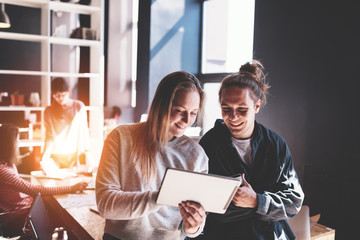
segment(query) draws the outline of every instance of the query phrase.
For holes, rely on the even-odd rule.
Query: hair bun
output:
[[[263,72],[263,68],[262,64],[258,61],[254,59],[252,63],[248,62],[241,66],[239,70],[240,75],[241,74],[245,74],[259,81],[262,81],[265,77]]]

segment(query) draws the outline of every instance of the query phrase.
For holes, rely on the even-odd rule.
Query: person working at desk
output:
[[[64,78],[59,77],[52,80],[51,89],[53,99],[52,104],[45,109],[44,114],[44,120],[46,132],[45,141],[45,149],[43,155],[42,161],[47,162],[51,157],[60,168],[69,168],[75,166],[77,163],[78,157],[85,165],[85,161],[88,161],[87,165],[91,165],[91,160],[89,156],[84,154],[89,150],[89,133],[87,119],[87,115],[84,104],[78,100],[70,99],[70,88]]]
[[[10,125],[0,125],[0,197],[0,213],[10,213],[12,220],[6,223],[0,222],[4,237],[5,236],[15,236],[22,235],[22,228],[24,224],[26,215],[33,201],[33,197],[40,193],[43,195],[51,195],[81,192],[86,188],[87,184],[86,182],[81,182],[71,186],[50,187],[46,187],[39,185],[35,185],[21,178],[18,173],[16,166],[20,163],[18,156],[18,146],[19,132],[18,128]]]
[[[229,75],[223,79],[219,92],[219,97],[223,119],[215,121],[215,126],[211,129],[201,138],[200,143],[209,158],[209,173],[227,176],[232,176],[240,174],[243,182],[241,187],[239,187],[226,213],[222,215],[209,213],[203,234],[200,239],[222,239],[226,240],[239,239],[294,239],[294,236],[285,218],[295,216],[300,209],[303,201],[304,195],[294,168],[293,161],[290,151],[284,139],[280,136],[262,125],[255,120],[255,114],[259,112],[261,105],[265,104],[269,86],[265,81],[265,76],[262,70],[261,62],[255,61],[242,65],[239,72]]]
[[[130,125],[123,125],[116,128],[111,132],[105,141],[96,180],[96,197],[98,209],[101,215],[106,219],[104,239],[130,239],[135,240],[156,239],[177,240],[182,239],[186,236],[194,237],[201,233],[205,220],[206,214],[204,209],[199,204],[188,202],[179,204],[179,208],[157,205],[155,201],[163,177],[167,167],[171,167],[207,173],[208,159],[202,148],[195,141],[184,135],[185,129],[193,124],[197,117],[203,111],[204,93],[197,78],[192,74],[180,71],[172,73],[164,77],[159,84],[149,110],[147,121]]]

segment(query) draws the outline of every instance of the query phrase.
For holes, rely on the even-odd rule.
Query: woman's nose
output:
[[[190,121],[190,113],[184,113],[183,116],[183,118],[182,118],[185,123],[189,123]]]

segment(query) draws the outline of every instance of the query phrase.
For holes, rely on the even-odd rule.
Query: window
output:
[[[238,71],[241,65],[248,61],[251,61],[253,57],[253,40],[254,24],[255,0],[206,0],[203,6],[203,31],[201,71],[199,78],[204,84],[204,89],[206,93],[205,112],[204,116],[202,133],[204,133],[212,127],[216,119],[221,117],[221,113],[218,98],[218,91],[222,78],[229,73]]]
[[[255,0],[211,0],[204,2],[203,29],[203,41],[202,72],[203,73],[236,72],[242,64],[252,59],[253,41],[254,16]]]

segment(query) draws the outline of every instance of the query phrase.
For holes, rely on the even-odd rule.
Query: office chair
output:
[[[0,213],[0,236],[7,237],[11,237],[14,235],[18,235],[22,234],[21,229],[21,227],[24,221],[25,217],[28,213],[30,208],[26,207],[27,208],[16,209],[18,210],[5,212]],[[18,231],[14,230],[18,227]]]

